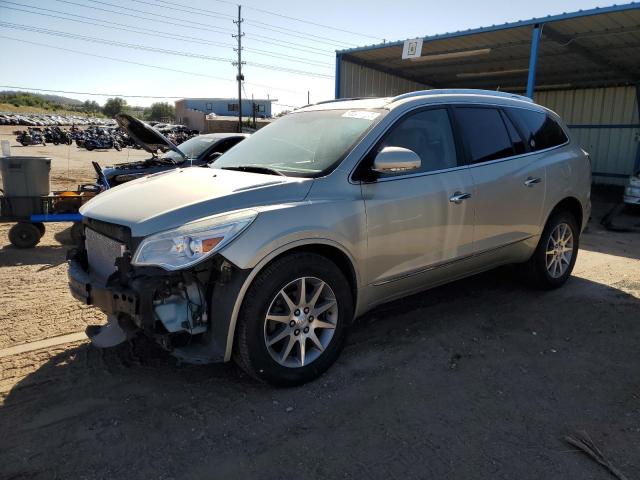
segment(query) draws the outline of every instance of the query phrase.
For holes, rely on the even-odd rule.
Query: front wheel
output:
[[[544,289],[552,289],[557,288],[564,284],[570,276],[576,261],[579,247],[579,230],[575,217],[566,211],[560,211],[550,217],[544,229],[535,252],[528,262],[524,266],[526,277],[533,286]]]
[[[344,342],[346,325],[351,321],[353,314],[353,300],[349,283],[336,264],[319,255],[308,253],[297,253],[278,259],[258,274],[246,294],[240,314],[236,339],[235,360],[246,372],[255,378],[280,386],[295,386],[315,379],[330,367],[337,358]]]

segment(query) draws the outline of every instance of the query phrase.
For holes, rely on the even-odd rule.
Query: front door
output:
[[[409,149],[417,153],[421,160],[421,166],[418,170],[381,175],[374,181],[362,183],[362,189],[366,211],[368,242],[367,284],[376,286],[397,283],[396,293],[414,289],[425,281],[424,273],[432,269],[472,253],[473,225],[473,184],[468,168],[459,162],[448,110],[444,107],[421,110],[401,118],[377,146],[372,156],[386,146],[395,146]]]

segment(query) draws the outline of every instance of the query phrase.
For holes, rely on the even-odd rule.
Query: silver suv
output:
[[[279,385],[296,385],[317,377],[337,359],[350,322],[379,304],[505,264],[518,263],[531,283],[550,290],[565,283],[576,261],[580,234],[590,216],[590,158],[571,138],[559,116],[521,96],[479,90],[429,90],[388,98],[339,100],[307,106],[281,118],[222,155],[211,168],[184,168],[143,178],[104,192],[84,206],[84,239],[70,256],[69,279],[75,297],[108,313],[108,325],[87,328],[95,346],[113,346],[142,330],[185,362],[203,363],[234,360],[252,376]]]

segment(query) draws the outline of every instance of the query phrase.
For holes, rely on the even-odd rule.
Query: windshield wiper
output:
[[[269,167],[267,167],[256,165],[243,165],[239,166],[229,166],[221,167],[221,169],[228,170],[242,171],[247,172],[268,174],[272,175],[285,176],[282,172]]]

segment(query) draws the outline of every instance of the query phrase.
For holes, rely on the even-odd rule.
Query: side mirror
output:
[[[374,160],[372,170],[377,173],[383,174],[392,173],[407,172],[419,169],[421,166],[421,158],[413,151],[402,147],[386,146],[377,155]]]

